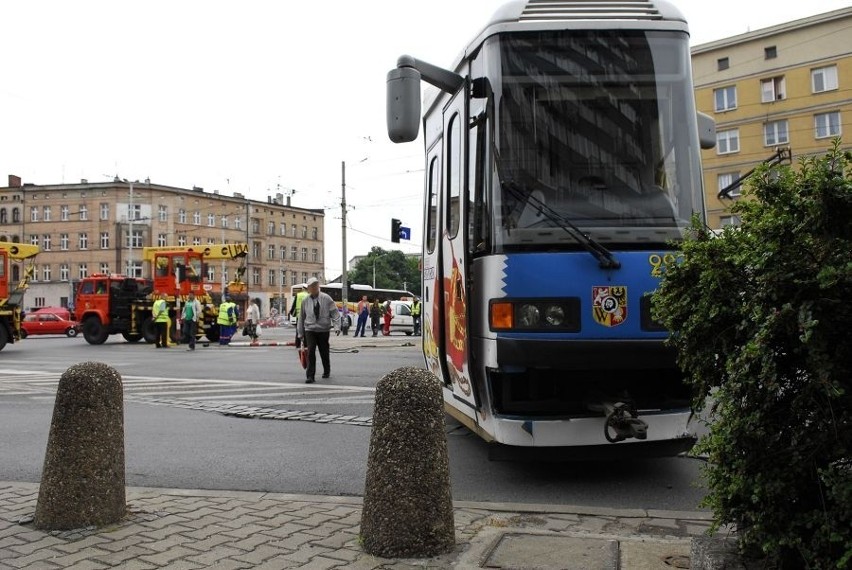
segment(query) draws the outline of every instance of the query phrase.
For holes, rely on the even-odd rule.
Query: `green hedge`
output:
[[[694,219],[691,235],[682,245],[682,262],[668,269],[654,300],[655,317],[673,331],[669,342],[678,349],[679,364],[696,391],[695,409],[709,407],[710,431],[697,448],[710,457],[704,473],[709,491],[704,504],[713,509],[716,525],[734,524],[744,552],[762,554],[776,567],[805,568],[848,568],[852,563],[852,302],[852,154],[840,151],[838,141],[825,157],[800,161],[798,167],[761,168],[750,178],[743,198],[731,210],[742,218],[740,228],[727,228],[717,236]]]

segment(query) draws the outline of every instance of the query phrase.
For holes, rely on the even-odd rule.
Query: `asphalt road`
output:
[[[359,351],[332,354],[332,378],[307,387],[292,347],[200,347],[192,354],[180,347],[162,351],[143,344],[131,345],[116,338],[101,346],[89,346],[81,339],[31,337],[0,352],[0,480],[39,481],[51,418],[56,379],[72,363],[93,360],[111,364],[122,374],[125,384],[126,471],[128,484],[157,487],[246,490],[343,495],[362,495],[371,429],[362,425],[237,418],[219,413],[174,407],[176,402],[201,404],[209,409],[237,404],[365,418],[372,415],[373,387],[382,374],[401,366],[421,366],[421,355],[406,336],[385,339],[332,339],[332,348],[355,347]],[[454,499],[470,500],[588,505],[613,507],[694,510],[704,493],[699,485],[700,459],[676,458],[590,463],[544,463],[489,461],[488,446],[447,417],[447,428]],[[264,340],[291,339],[292,329],[265,331]]]

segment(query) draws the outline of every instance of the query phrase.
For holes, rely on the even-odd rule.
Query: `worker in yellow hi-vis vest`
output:
[[[169,348],[168,332],[170,327],[170,321],[166,297],[165,293],[157,292],[155,298],[152,309],[152,315],[157,331],[156,348]]]

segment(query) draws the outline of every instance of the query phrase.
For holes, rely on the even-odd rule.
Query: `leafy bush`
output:
[[[763,553],[777,567],[842,568],[852,566],[852,331],[852,155],[835,146],[825,157],[803,160],[796,171],[788,167],[757,170],[744,193],[752,198],[738,202],[732,210],[742,218],[740,228],[727,228],[717,236],[693,219],[692,236],[682,244],[682,263],[668,268],[654,301],[655,317],[673,332],[669,342],[678,350],[679,364],[695,390],[695,409],[709,406],[710,432],[698,445],[709,458],[705,471],[709,492],[704,504],[713,510],[716,525],[735,524],[743,551]]]

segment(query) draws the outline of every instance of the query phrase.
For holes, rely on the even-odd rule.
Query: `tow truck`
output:
[[[32,264],[24,270],[22,279],[10,292],[10,260],[24,260],[32,258],[40,252],[39,247],[34,245],[0,241],[0,351],[4,348],[7,343],[13,343],[22,339],[21,326],[24,293],[35,268]]]
[[[192,291],[204,309],[199,322],[198,334],[213,342],[219,341],[219,328],[217,323],[219,296],[215,299],[211,293],[212,285],[206,283],[204,277],[207,273],[206,262],[210,260],[229,260],[246,258],[248,245],[239,243],[201,246],[168,246],[143,248],[143,259],[152,263],[152,280],[113,274],[97,274],[82,280],[78,286],[75,305],[76,318],[81,323],[84,339],[91,345],[103,344],[111,334],[121,334],[127,342],[135,343],[144,338],[149,344],[156,341],[157,333],[152,315],[153,293],[165,293],[172,324],[170,334],[173,340],[179,341],[177,325],[181,305]],[[230,283],[228,287],[239,288],[242,284],[240,279],[245,270],[244,265],[237,270],[237,280]]]

